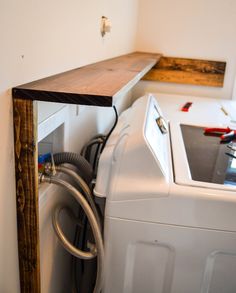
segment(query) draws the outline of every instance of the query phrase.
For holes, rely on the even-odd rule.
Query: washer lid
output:
[[[220,144],[220,137],[208,136],[204,135],[204,127],[195,126],[195,125],[176,124],[171,126],[171,133],[173,156],[175,175],[175,180],[177,184],[179,184],[209,188],[231,190],[236,190],[236,159],[233,157],[236,153],[233,149],[229,149],[227,144]],[[236,143],[232,143],[232,148],[236,148]]]

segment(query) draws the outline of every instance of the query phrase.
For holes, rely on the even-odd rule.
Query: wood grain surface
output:
[[[14,113],[14,132],[15,154],[16,193],[17,207],[18,246],[19,260],[21,293],[40,293],[40,275],[39,252],[39,223],[38,196],[37,171],[36,156],[36,135],[33,108],[33,102],[29,100],[13,99]]]
[[[197,85],[216,87],[223,87],[225,71],[226,67],[226,62],[191,59],[168,57],[161,57],[160,61],[145,75],[143,79],[146,80],[166,82]]]
[[[46,78],[27,84],[13,88],[13,97],[17,97],[23,99],[49,101],[56,102],[103,106],[112,106],[114,96],[122,91],[122,89],[129,90],[126,84],[130,84],[131,87],[137,82],[158,62],[160,55],[158,54],[140,53],[136,52],[107,60],[72,70]]]

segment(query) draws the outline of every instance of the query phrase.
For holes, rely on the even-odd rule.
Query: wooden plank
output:
[[[49,101],[56,102],[103,106],[111,106],[113,101],[113,97],[122,92],[122,90],[127,91],[145,75],[158,61],[161,54],[143,53],[136,52],[107,60],[72,70],[46,78],[27,84],[13,88],[13,97],[17,97],[23,99]]]
[[[152,70],[145,75],[143,79],[146,80],[166,82],[176,83],[197,85],[217,87],[223,87],[225,71],[226,67],[226,62],[191,59],[168,57],[161,57],[161,58],[158,64],[154,66]]]
[[[40,275],[39,252],[39,220],[38,195],[37,160],[36,162],[37,155],[36,132],[35,127],[37,124],[34,120],[33,105],[33,101],[27,100],[15,99],[13,100],[14,114],[14,135],[15,157],[16,190],[17,208],[18,243],[21,292],[24,293],[40,293]]]

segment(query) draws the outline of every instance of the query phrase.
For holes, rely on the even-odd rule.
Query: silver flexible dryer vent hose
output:
[[[46,177],[44,175],[40,177],[40,182],[45,182],[55,184],[60,186],[66,189],[75,199],[82,208],[86,215],[91,226],[95,241],[96,246],[97,258],[97,275],[95,287],[93,293],[100,293],[103,284],[104,268],[104,253],[103,242],[101,233],[100,228],[90,206],[86,200],[80,192],[74,187],[70,184],[65,181],[52,176],[53,177]],[[54,229],[60,240],[65,249],[66,249],[71,253],[76,256],[80,255],[80,257],[87,259],[91,258],[95,256],[95,251],[89,252],[83,252],[72,245],[66,238],[59,226],[57,221],[61,208],[56,208],[53,220]]]

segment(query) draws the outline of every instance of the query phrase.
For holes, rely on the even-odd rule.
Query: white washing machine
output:
[[[119,121],[109,140],[100,158],[97,181],[95,188],[96,197],[106,197],[105,220],[105,281],[103,293],[236,293],[236,161],[233,157],[235,152],[219,142],[219,137],[204,136],[204,127],[215,126],[232,126],[232,118],[226,111],[231,102],[210,99],[157,94],[151,94],[137,100],[133,105],[120,116]],[[193,102],[188,112],[182,112],[181,107],[187,102]],[[232,156],[225,155],[230,152]]]

